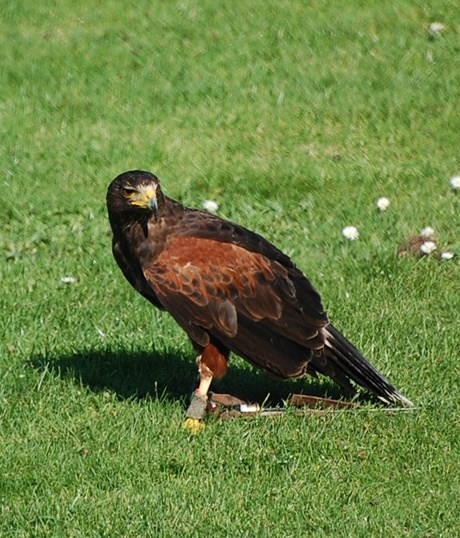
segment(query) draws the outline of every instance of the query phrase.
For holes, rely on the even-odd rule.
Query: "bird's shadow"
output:
[[[140,399],[149,398],[170,401],[181,401],[185,407],[191,393],[197,386],[197,370],[192,354],[177,350],[161,351],[152,350],[151,352],[123,351],[83,351],[60,357],[40,355],[31,359],[31,366],[39,371],[47,371],[52,375],[65,379],[70,379],[95,392],[108,391],[115,393],[120,399]],[[299,393],[322,397],[343,398],[343,390],[334,383],[326,379],[318,381],[308,376],[298,380],[281,381],[272,378],[260,371],[231,359],[229,372],[224,379],[213,382],[212,390],[231,394],[251,403],[280,404],[288,398],[290,394]]]

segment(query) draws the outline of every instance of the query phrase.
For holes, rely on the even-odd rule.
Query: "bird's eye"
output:
[[[133,188],[127,187],[123,187],[122,192],[123,196],[127,198],[131,198],[135,193],[137,191]]]

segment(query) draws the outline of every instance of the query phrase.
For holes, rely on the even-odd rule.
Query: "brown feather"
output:
[[[227,372],[228,368],[228,357],[229,353],[228,350],[222,350],[212,343],[209,343],[203,351],[200,358],[200,363],[206,367],[212,372],[214,377],[218,379],[222,378]]]

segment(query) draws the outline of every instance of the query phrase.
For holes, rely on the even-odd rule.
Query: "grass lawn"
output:
[[[460,173],[459,5],[452,0],[364,2],[274,0],[226,2],[220,0],[71,2],[10,0],[3,6],[0,21],[0,275],[0,537],[8,537],[330,536],[443,537],[460,535],[459,313],[460,309],[460,193],[449,181]],[[167,194],[197,208],[208,198],[219,203],[219,214],[263,234],[295,259],[320,291],[332,321],[417,406],[413,412],[386,414],[370,403],[361,410],[310,416],[210,422],[201,434],[192,436],[180,427],[196,375],[191,345],[168,315],[157,312],[128,286],[112,258],[104,195],[111,178],[134,167],[157,173]],[[340,391],[325,379],[277,383],[233,356],[229,375],[214,387],[257,401],[283,399],[293,392],[340,396]],[[453,259],[395,255],[402,241],[427,226],[434,227],[438,253],[453,252]],[[342,236],[343,227],[357,226],[360,239],[351,242]],[[376,201],[384,195],[392,202],[385,212],[377,210]],[[442,22],[444,29],[429,32],[432,22]]]

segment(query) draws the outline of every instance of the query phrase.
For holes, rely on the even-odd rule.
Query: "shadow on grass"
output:
[[[189,395],[197,387],[197,369],[192,355],[180,352],[97,351],[81,351],[68,356],[54,359],[48,356],[37,356],[31,360],[31,366],[39,371],[46,370],[52,374],[64,379],[72,379],[93,391],[111,391],[123,399],[134,399],[150,398],[188,402]],[[232,357],[230,361],[230,370],[225,378],[213,383],[212,390],[232,394],[250,402],[278,404],[295,392],[323,397],[341,398],[345,395],[336,384],[327,380],[318,381],[308,376],[298,380],[281,381],[273,379],[264,373],[249,366],[239,359]]]

